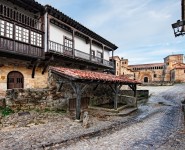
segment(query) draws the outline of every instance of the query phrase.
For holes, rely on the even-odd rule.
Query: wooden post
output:
[[[75,32],[72,28],[72,42],[73,42],[72,46],[72,50],[73,58],[75,57],[75,48],[74,50],[75,46],[74,44],[75,42],[74,38],[75,34]]]
[[[81,108],[81,87],[78,83],[76,86],[76,92],[77,96],[76,101],[76,120],[80,120]]]
[[[137,106],[137,85],[136,84],[132,86],[134,86],[134,96],[136,100],[136,108]]]
[[[112,49],[112,60],[113,62],[114,51]]]
[[[136,103],[136,108],[137,106],[137,85],[135,84],[131,85],[127,85],[133,90],[134,94],[134,96],[136,101],[135,105]]]
[[[119,90],[117,82],[115,85],[115,91],[114,104],[114,109],[117,110],[117,109],[118,105],[117,107],[118,99],[118,94]]]
[[[90,62],[92,59],[92,39],[90,39]]]
[[[104,65],[104,49],[105,51],[104,45],[102,45],[102,62]]]
[[[82,85],[79,83],[77,83],[71,82],[71,85],[73,89],[76,94],[77,98],[76,96],[76,120],[80,120],[81,108],[81,96],[85,89],[86,89],[87,85],[86,84],[83,88]]]

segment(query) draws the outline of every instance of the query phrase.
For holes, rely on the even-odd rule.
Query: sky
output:
[[[52,6],[80,23],[109,41],[118,46],[118,48],[113,55],[117,56],[122,57],[129,60],[129,65],[136,64],[162,63],[164,58],[169,55],[176,54],[185,54],[185,37],[181,36],[175,38],[171,24],[176,22],[177,20],[181,20],[181,0],[35,0],[44,5],[48,4]]]

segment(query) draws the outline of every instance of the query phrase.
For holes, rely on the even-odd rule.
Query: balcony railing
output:
[[[24,14],[26,13],[21,12],[10,7],[2,4],[0,4],[0,16],[4,17],[2,18],[7,18],[19,23],[23,24],[32,28],[34,28],[38,30],[42,30],[43,26],[43,23],[39,22],[39,20],[31,17],[27,15]]]
[[[51,41],[49,41],[49,52],[57,53],[65,56],[71,57],[78,58],[88,61],[98,64],[105,66],[111,67],[112,69],[113,65],[113,62],[111,62],[107,60],[94,56],[90,56],[90,54],[83,52],[79,50],[74,49],[74,56],[73,53],[72,48],[67,47],[58,43]]]

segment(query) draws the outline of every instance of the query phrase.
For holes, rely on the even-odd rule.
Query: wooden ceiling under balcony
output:
[[[40,12],[44,12],[44,7],[40,4],[34,0],[7,0],[14,4],[19,6],[31,12],[36,13]]]

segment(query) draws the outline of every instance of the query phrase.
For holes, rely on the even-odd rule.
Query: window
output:
[[[102,53],[101,52],[97,52],[97,57],[102,58]]]
[[[13,38],[13,24],[12,24],[8,22],[6,24],[6,37],[11,38]]]
[[[185,74],[185,69],[184,72]]]
[[[15,31],[16,29],[15,39],[26,43],[29,43],[29,30],[26,29],[19,26],[16,26]]]
[[[9,38],[13,38],[13,24],[12,24],[8,22],[6,22],[2,20],[0,20],[0,36],[5,36]]]
[[[64,50],[72,51],[73,45],[73,43],[72,39],[70,39],[66,37],[64,37]]]
[[[158,77],[157,76],[157,74],[154,74],[154,78]]]
[[[31,31],[31,44],[37,46],[42,47],[42,35],[38,33]]]
[[[0,21],[0,35],[3,36],[5,35],[5,21],[1,20]]]
[[[95,57],[95,51],[93,50],[91,50],[91,54],[94,59]]]

